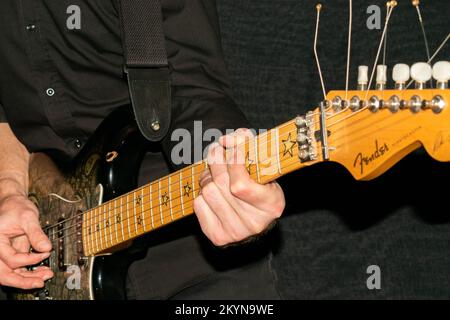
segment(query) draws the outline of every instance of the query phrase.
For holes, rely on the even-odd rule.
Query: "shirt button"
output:
[[[78,139],[77,138],[74,142],[74,146],[76,149],[80,149],[82,146],[82,144],[80,140]]]
[[[32,24],[30,24],[26,26],[26,30],[29,31],[34,31],[36,29],[36,25]]]
[[[55,92],[53,88],[49,88],[46,90],[46,94],[51,97],[52,96],[56,93]]]

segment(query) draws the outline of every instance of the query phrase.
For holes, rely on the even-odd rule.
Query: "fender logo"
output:
[[[362,174],[364,173],[364,169],[373,162],[378,159],[382,157],[388,152],[389,152],[389,148],[386,143],[380,147],[378,142],[376,139],[375,144],[375,150],[370,156],[366,156],[361,153],[358,154],[354,162],[354,167],[360,167],[361,173]]]

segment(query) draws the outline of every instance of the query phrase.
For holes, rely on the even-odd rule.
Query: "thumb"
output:
[[[52,244],[48,238],[42,230],[37,220],[33,220],[24,225],[24,230],[28,238],[33,249],[39,252],[49,252],[52,248]]]

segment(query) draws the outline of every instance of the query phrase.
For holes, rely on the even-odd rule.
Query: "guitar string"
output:
[[[180,172],[189,171],[198,166],[204,165],[206,160],[205,159],[200,162],[191,165],[187,167],[163,177],[160,178],[152,182],[133,191],[128,192],[120,196],[115,199],[107,201],[103,205],[116,200],[132,194],[138,191],[151,185],[157,184],[163,180],[167,179],[170,177],[174,177],[180,174]],[[256,138],[259,140],[266,137],[270,133],[277,129],[283,129],[294,124],[292,120],[285,123],[276,128],[269,130],[254,138],[252,144],[248,141],[245,142],[236,146],[234,149],[245,147],[251,148],[252,145],[255,144]],[[43,231],[58,227],[62,224],[77,217],[81,216],[86,212],[83,212],[78,214],[71,218],[68,218],[52,225],[44,227]],[[273,136],[270,141],[266,139],[262,145],[260,143],[260,147],[264,147],[273,142]],[[90,209],[91,210],[95,209],[100,206]],[[154,191],[155,194],[160,191]],[[290,130],[289,133],[293,133]],[[128,204],[125,202],[124,205]],[[177,184],[174,183],[170,185]],[[132,201],[127,203],[131,203]],[[285,134],[281,135],[284,136]]]
[[[118,238],[112,236],[115,232],[116,231],[110,232],[113,228],[117,229],[117,225],[119,224],[115,223],[108,226],[101,226],[103,227],[99,231],[95,231],[97,232],[93,239],[91,234],[91,242],[96,241],[98,244],[98,240],[96,240],[96,238],[100,238],[102,237],[101,232],[102,231],[104,231],[104,236],[105,242],[111,242],[112,246],[114,241],[109,240],[111,239],[116,240],[116,241],[121,238],[117,237]],[[162,219],[159,219],[161,215],[157,215],[157,219],[153,219],[153,225],[158,223],[159,223],[165,219],[166,219],[171,222],[174,221],[172,217],[183,213],[183,210],[179,210],[174,213],[173,212],[174,207],[173,206],[172,209],[172,213],[168,212],[168,214],[163,213],[162,215]],[[295,162],[287,165],[283,165],[282,168],[285,169],[291,167],[297,166],[299,162]],[[134,236],[138,236],[141,235],[135,231],[139,231],[139,229],[143,230],[143,226],[139,227],[136,230],[136,226],[134,229],[135,229]],[[136,215],[133,216],[125,219],[121,221],[123,223],[128,220],[135,219],[136,219]],[[149,211],[148,209],[140,212],[140,215],[143,215]],[[283,159],[281,163],[291,160],[291,158],[287,159]],[[100,223],[104,223],[104,222],[109,219],[105,219],[100,221],[96,224]],[[392,119],[392,117],[386,117],[386,118],[381,121],[383,121],[388,119]],[[52,239],[52,241],[56,241],[61,238],[55,238],[57,239]],[[156,208],[160,206],[159,205],[157,206],[153,207],[149,210]],[[178,208],[182,205],[178,205],[174,208]],[[334,124],[330,124],[330,126],[337,124],[338,123],[332,123]],[[166,211],[170,209],[170,207],[169,207],[164,210]],[[99,214],[95,217],[100,218],[101,218]],[[163,221],[160,226],[161,226],[165,225]],[[69,235],[65,235],[64,237],[68,237],[69,236],[73,234]],[[155,229],[157,229],[152,227],[150,231]],[[407,119],[399,119],[403,121]],[[191,211],[188,215],[192,214],[192,212]],[[102,214],[104,215],[103,216],[107,213],[106,212]],[[128,229],[129,233],[132,231]],[[351,140],[354,141],[358,139],[356,139]],[[187,206],[189,209],[189,204]],[[129,217],[129,213],[128,211],[128,215]],[[145,216],[144,216],[144,220],[145,220]],[[144,231],[144,233],[146,232],[148,231]],[[103,248],[100,250],[104,250]],[[178,198],[174,199],[177,200]],[[109,232],[109,234],[106,233]],[[178,191],[180,190],[179,188]]]
[[[53,225],[43,227],[43,230],[46,230],[59,227],[61,224],[74,219],[78,216],[82,216],[85,212],[82,212],[76,216],[61,221]],[[275,128],[267,131],[259,135],[258,139],[264,138],[269,133],[273,131],[271,130],[281,129],[286,126],[292,125],[292,120]],[[347,119],[367,109],[369,107],[365,107],[361,109],[353,112],[348,116],[344,118],[340,119],[340,121],[327,126],[330,127],[335,124]],[[345,108],[332,114],[325,119],[328,120],[348,111],[349,107]],[[315,116],[320,115],[320,112],[313,112],[307,116]],[[179,171],[187,170],[193,166],[202,164],[198,163],[185,168]],[[309,124],[313,126],[316,125],[321,121],[313,121]],[[235,147],[235,148],[239,148],[241,146],[245,146],[249,143],[246,142]],[[150,184],[156,183],[166,178],[167,177],[163,177],[159,179]],[[130,192],[125,194],[119,197],[125,196],[134,192],[135,191]],[[177,172],[170,174],[173,175],[178,174],[178,170]],[[329,107],[325,110],[331,109],[333,107]],[[263,146],[268,143],[264,142]],[[134,191],[140,190],[139,188]]]
[[[118,206],[116,206],[117,199],[106,202],[99,206],[86,211],[85,213],[91,212],[108,207],[108,204],[114,203],[110,210],[119,210],[123,211],[124,207],[130,204],[136,205],[136,201],[134,200],[125,202]],[[170,186],[176,186],[176,188],[172,189],[170,193],[179,193],[184,190],[185,187],[179,188],[180,184],[184,180],[193,180],[191,175],[184,179],[180,179],[180,173],[178,173],[173,177],[175,181],[169,185],[165,186],[168,190]],[[160,190],[156,190],[151,193],[147,193],[150,197],[150,201],[145,201],[137,205],[142,206],[148,205],[151,202],[155,201],[153,196],[157,194],[159,199]],[[135,197],[135,194],[138,195],[146,188],[151,188],[147,185],[137,189],[129,194]],[[276,159],[278,154],[276,154],[264,159],[259,159],[259,163],[265,162]],[[101,216],[102,212],[91,216],[87,221],[90,222],[96,218]],[[287,137],[294,131],[290,131],[279,136],[281,137]],[[54,232],[54,234],[59,233],[67,229],[59,229]],[[252,145],[251,144],[248,152],[255,151],[255,148],[252,149]],[[52,227],[51,229],[61,226],[64,222],[60,222],[57,226]],[[65,220],[67,221],[74,220],[74,218],[69,218]],[[180,199],[178,198],[172,198],[172,201]],[[152,186],[159,183],[157,182],[153,182]],[[73,227],[82,222],[78,222],[74,225],[72,225]],[[276,163],[268,168],[270,168],[278,163]],[[193,169],[189,167],[189,172]],[[156,206],[151,208],[154,209],[159,206]],[[200,162],[197,167],[202,165]],[[278,155],[281,155],[281,151]],[[161,194],[162,197],[165,194]],[[168,180],[167,176],[165,179]],[[48,231],[49,227],[46,228]],[[272,137],[272,142],[274,142]],[[120,197],[125,197],[125,195]]]
[[[179,171],[191,170],[191,168],[203,164],[205,160],[202,160],[202,162],[196,163],[189,166],[167,176],[163,177],[133,191],[128,192],[120,196],[115,199],[105,202],[105,204],[109,202],[115,201],[116,199],[124,197],[138,191],[142,188],[148,187],[150,185],[156,184],[164,179],[168,179],[169,176],[174,176],[179,174]],[[64,223],[82,216],[89,211],[96,209],[99,206],[88,210],[73,216],[73,217],[62,220],[59,222],[52,225],[43,227],[43,231],[52,229],[57,228]],[[259,135],[258,138],[259,139],[263,138],[274,130],[282,129],[293,124],[293,119],[273,129],[267,131]],[[345,112],[350,109],[347,107],[335,113],[326,118],[328,120]],[[260,146],[264,147],[273,142],[272,140],[268,141],[267,138]],[[235,147],[236,148],[242,147],[242,146],[246,147],[250,144],[246,142]],[[309,125],[314,126],[316,125],[321,121],[311,121]],[[320,112],[313,113],[307,115],[309,116],[315,116],[320,115]],[[331,109],[333,107],[330,107],[325,110]],[[290,133],[294,133],[291,130]],[[158,191],[153,192],[157,193]],[[127,203],[123,204],[126,205]]]
[[[95,211],[102,208],[99,207],[89,211],[94,212],[87,221],[91,223],[98,218],[100,220],[94,224],[105,224],[108,219],[104,219],[106,212],[102,212],[106,210],[104,210],[97,214]],[[115,207],[108,211],[108,213],[112,211],[117,212],[119,209],[122,216],[126,212],[129,217],[130,208],[124,212],[122,208],[126,206],[126,204],[121,206],[117,206],[113,205]],[[156,215],[157,219],[157,223],[164,219],[165,218],[170,220],[173,215],[173,211],[174,207],[172,208],[172,214],[164,214],[161,220],[160,218],[160,214]],[[141,209],[141,214],[144,213],[144,214],[155,209],[158,210],[162,204],[158,199],[159,204],[151,207],[152,208],[142,211]],[[133,216],[121,220],[121,222],[126,222],[130,220],[138,218],[136,217],[133,212]],[[275,155],[265,160],[271,160],[277,157],[277,155]],[[285,133],[280,136],[288,136],[291,131]],[[172,199],[173,202],[183,197],[177,197]],[[105,230],[110,227],[104,226],[99,230]],[[152,200],[147,202],[144,201],[144,206],[152,202]],[[59,230],[59,231],[52,234],[52,236],[61,232],[63,230]],[[177,188],[174,192],[178,192],[179,193],[181,189]],[[298,165],[298,161],[294,163],[288,166],[294,165]],[[181,206],[181,201],[180,204],[175,206],[176,209]],[[176,184],[179,186],[180,179],[179,181],[173,184]],[[68,228],[69,229],[72,227],[76,227],[76,225],[73,225]],[[170,210],[169,206],[168,208],[164,210]],[[177,210],[175,214],[180,213]],[[282,162],[286,161],[286,159],[283,159]],[[286,166],[282,166],[284,170]],[[155,219],[154,217],[153,223],[155,223]],[[107,209],[104,206],[103,209]],[[336,124],[329,125],[332,126]],[[250,144],[250,149],[252,146]],[[287,159],[288,161],[292,159]],[[57,238],[53,240],[60,239]],[[189,200],[192,201],[192,199]],[[110,214],[107,215],[110,216]],[[155,191],[158,192],[160,191]],[[127,202],[130,203],[132,202]],[[101,231],[96,231],[99,232]]]
[[[182,190],[179,188],[180,180],[180,174],[178,171],[177,173],[172,175],[174,176],[176,181],[174,183],[170,184],[170,186],[176,185],[177,187],[176,189],[171,192],[179,192]],[[123,208],[131,203],[136,204],[135,200],[133,199],[132,201],[127,201],[121,205],[117,206],[114,204],[112,209],[115,210],[121,210],[121,212]],[[341,122],[341,121],[351,117],[365,110],[366,109],[362,109],[358,111],[353,113],[339,121],[338,121],[327,126],[327,128],[331,127]],[[95,208],[94,208],[83,213],[91,212],[102,208],[105,209],[107,204],[112,202],[116,203],[117,199],[106,202],[99,207]],[[128,194],[133,196],[134,199],[136,193],[140,193],[138,192],[141,191],[141,193],[144,188],[149,188],[149,185],[148,185],[141,188],[135,190]],[[269,160],[274,160],[274,159],[277,155],[273,156],[269,157],[271,158],[260,159],[259,163],[263,162],[267,162]],[[102,215],[101,211],[99,214],[95,214],[88,220],[93,220],[101,216]],[[289,131],[279,136],[281,137],[290,136],[288,135],[292,133],[295,131]],[[334,134],[340,130],[338,129],[348,128],[348,126],[347,126],[339,128],[333,131],[333,135]],[[251,145],[244,145],[249,147],[249,152],[253,151],[252,150],[253,145],[249,144]],[[62,231],[67,230],[65,229],[56,230],[54,233],[59,233]],[[160,190],[156,190],[156,191],[151,193],[151,195],[155,194],[160,193]],[[204,165],[204,162],[200,163],[199,162],[196,166]],[[371,116],[371,114],[368,115],[368,116],[363,119],[357,119],[360,121]],[[148,202],[145,202],[140,204],[141,206],[144,205],[148,204]],[[64,222],[60,222],[57,226],[57,227],[62,226],[60,225]],[[273,142],[273,134],[271,136],[271,140],[269,141]],[[68,218],[69,221],[75,219],[73,218]],[[192,169],[193,168],[189,167],[187,169],[192,170]],[[178,198],[175,198],[171,200],[178,200]],[[292,123],[288,123],[287,125],[292,125]],[[152,185],[157,183],[158,182],[153,182]],[[189,175],[188,179],[192,179]],[[399,115],[405,113],[398,113]],[[126,195],[126,193],[125,195],[120,197],[128,196]],[[167,177],[163,177],[163,178],[168,179]],[[76,225],[72,226],[76,228]],[[280,155],[281,153],[282,152],[278,153]],[[166,187],[169,188],[169,185]],[[181,179],[181,181],[183,180],[185,179]],[[391,118],[393,117],[388,117]],[[92,221],[87,221],[90,222]]]
[[[371,74],[366,93],[365,94],[364,100],[367,100],[368,95],[372,84],[375,73],[376,68],[379,58],[384,39],[385,36],[388,29],[389,22],[393,11],[394,11],[395,6],[393,6],[389,5],[390,10],[388,10],[388,15],[387,15],[382,35],[374,63]]]
[[[133,217],[129,217],[122,220],[119,228],[119,223],[114,223],[109,226],[102,226],[100,231],[93,231],[97,233],[97,237],[90,235],[91,237],[90,241],[88,241],[88,244],[90,246],[89,242],[99,242],[95,238],[100,239],[101,235],[101,231],[107,231],[109,229],[115,228],[111,233],[110,231],[108,235],[104,232],[105,236],[101,239],[107,239],[110,243],[111,236],[115,240],[119,240],[123,242],[131,239],[142,234],[136,233],[136,227],[135,230],[134,237],[126,239],[122,237],[122,241],[118,236],[117,238],[113,235],[116,233],[116,229],[120,228],[120,232],[118,229],[117,233],[122,233],[122,224],[137,217],[135,216]],[[154,224],[160,223],[158,227],[152,228],[144,233],[150,232],[164,226],[168,225],[173,222],[177,221],[182,218],[192,215],[193,213],[192,211],[187,214],[182,214],[183,210],[179,210],[174,213],[170,214],[164,213],[162,215],[163,219],[160,219],[161,214],[154,216]],[[78,234],[78,232],[74,232],[59,237],[50,239],[52,243]],[[295,162],[282,167],[283,169],[287,169],[294,168],[298,164]],[[181,215],[181,217],[171,220],[171,216]],[[148,209],[140,213],[144,214],[152,211]],[[87,237],[87,233],[81,240],[83,241],[84,238]],[[167,223],[161,222],[161,221],[170,221]],[[142,225],[141,228],[137,228],[143,230]],[[108,248],[102,249],[100,250],[105,250]],[[165,211],[169,211],[166,208]],[[113,244],[118,245],[119,243]],[[112,248],[113,246],[108,247]],[[103,220],[106,221],[107,219]]]

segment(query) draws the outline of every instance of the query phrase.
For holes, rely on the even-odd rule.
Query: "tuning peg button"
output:
[[[363,91],[367,89],[368,81],[368,66],[362,65],[358,67],[358,90],[359,90]]]
[[[386,86],[387,78],[387,66],[385,65],[378,65],[377,68],[376,85],[376,89],[379,90],[384,90]]]
[[[432,74],[433,72],[433,77],[437,82],[437,88],[442,89],[446,89],[448,86],[448,82],[450,79],[450,62],[448,61],[439,61],[434,64]]]
[[[401,90],[405,89],[406,85],[406,83],[410,78],[410,67],[406,64],[396,64],[393,69],[392,73],[392,77],[395,82],[395,87],[397,90]]]
[[[417,90],[418,89],[424,89],[425,87],[426,82],[428,82],[432,77],[432,70],[431,66],[427,63],[423,62],[418,62],[420,63],[415,63],[411,68],[411,78],[415,81]]]

